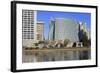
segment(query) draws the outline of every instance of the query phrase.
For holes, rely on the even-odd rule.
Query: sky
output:
[[[91,25],[91,14],[89,13],[84,13],[80,12],[82,13],[76,12],[62,12],[48,11],[37,11],[37,20],[40,21],[44,22],[44,35],[45,39],[48,39],[49,27],[49,23],[51,19],[57,18],[61,18],[72,19],[76,21],[77,22],[85,22],[86,24],[87,29],[90,29]]]

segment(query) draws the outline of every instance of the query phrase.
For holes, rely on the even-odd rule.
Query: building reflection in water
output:
[[[40,50],[32,51],[23,51],[23,55],[22,59],[23,63],[30,62],[43,62],[56,61],[64,61],[67,60],[65,61],[70,60],[83,60],[90,59],[90,50],[81,50],[83,51],[77,50],[78,51],[74,50],[69,50],[63,49],[65,50],[42,50],[38,51]]]

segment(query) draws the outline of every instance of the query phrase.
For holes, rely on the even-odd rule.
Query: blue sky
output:
[[[39,21],[43,21],[44,23],[44,33],[45,39],[48,39],[49,27],[49,23],[52,18],[63,18],[72,19],[78,22],[81,22],[79,21],[84,22],[85,22],[88,29],[90,29],[91,25],[90,27],[91,23],[91,14],[90,13],[86,13],[72,12],[62,12],[48,11],[37,11],[37,20]]]

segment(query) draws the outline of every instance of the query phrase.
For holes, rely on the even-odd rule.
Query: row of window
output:
[[[24,34],[21,35],[26,35],[29,36],[27,35],[31,36],[32,34],[32,37],[34,33],[28,33]]]
[[[34,16],[33,15],[34,11],[32,10],[22,10],[22,33],[23,37],[22,35],[23,39],[34,39],[34,24],[33,26],[34,22]]]
[[[28,23],[30,24],[26,23],[25,24],[23,23],[22,27],[23,25],[23,29],[24,27],[27,28],[28,27],[32,27],[33,29],[34,25],[35,24]]]
[[[34,11],[28,10],[22,10],[22,13],[25,14],[30,13],[34,13]]]
[[[26,28],[34,28],[34,25],[25,25],[24,27],[24,25],[21,27]]]
[[[34,39],[34,37],[25,37],[22,39]]]
[[[28,28],[33,29],[34,29],[34,26],[29,25],[31,26],[29,26],[25,25],[27,26],[22,26],[23,29],[30,29]]]
[[[22,16],[22,18],[33,18],[33,16],[31,14],[30,16],[28,15],[26,16]]]
[[[25,19],[21,21],[25,22],[34,22],[34,20],[30,19]]]
[[[23,15],[27,15],[25,14],[30,15],[34,13],[35,12],[25,12],[27,11],[23,12]]]
[[[27,29],[22,29],[22,31],[34,31],[34,29],[30,28],[31,29],[25,28]]]
[[[23,21],[28,20],[34,20],[33,17],[25,17],[22,19]]]
[[[34,30],[22,30],[22,32],[34,32]]]
[[[35,32],[31,31],[23,31],[22,35],[23,34],[33,34]]]
[[[25,30],[34,30],[34,27],[28,26],[22,26],[22,29]]]
[[[22,32],[34,32],[34,29],[22,29]]]
[[[32,13],[35,11],[29,11],[25,10],[27,11],[22,11],[23,14]]]
[[[28,21],[26,22],[26,21],[21,23],[26,24],[30,25],[28,24],[34,24],[34,22],[32,21]]]
[[[34,34],[33,36],[34,33],[30,34],[24,34],[22,35],[23,39],[30,39],[34,38]]]
[[[32,30],[33,32],[34,28],[34,27],[26,27],[21,30],[29,30],[27,31]]]
[[[22,19],[23,21],[28,20],[34,20],[34,18],[32,17],[23,17]]]
[[[25,31],[21,34],[30,34],[30,35],[35,33],[33,31],[29,32],[31,31]]]
[[[29,23],[27,22],[33,23],[34,21],[35,20],[27,19],[26,20],[22,20],[23,23],[27,23],[25,22]]]
[[[28,16],[26,17],[22,17],[22,19],[34,19],[34,17],[32,16]]]
[[[31,15],[35,12],[22,12],[23,15]]]
[[[34,23],[34,19],[32,18],[23,18],[22,21],[24,23],[26,23],[31,24],[29,23],[33,24]]]
[[[32,13],[31,15],[23,15],[22,18],[33,18],[34,17]]]
[[[26,13],[28,14],[25,13],[21,16],[24,17],[22,16],[27,17],[34,17],[33,14],[34,13]]]

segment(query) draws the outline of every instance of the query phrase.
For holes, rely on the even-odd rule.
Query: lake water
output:
[[[64,51],[43,51],[45,52],[34,51],[36,52],[32,51],[27,52],[25,51],[26,52],[23,51],[22,61],[25,63],[26,62],[42,62],[55,61],[62,61],[67,60],[65,61],[70,60],[77,60],[90,59],[90,51],[68,51],[62,50]]]

